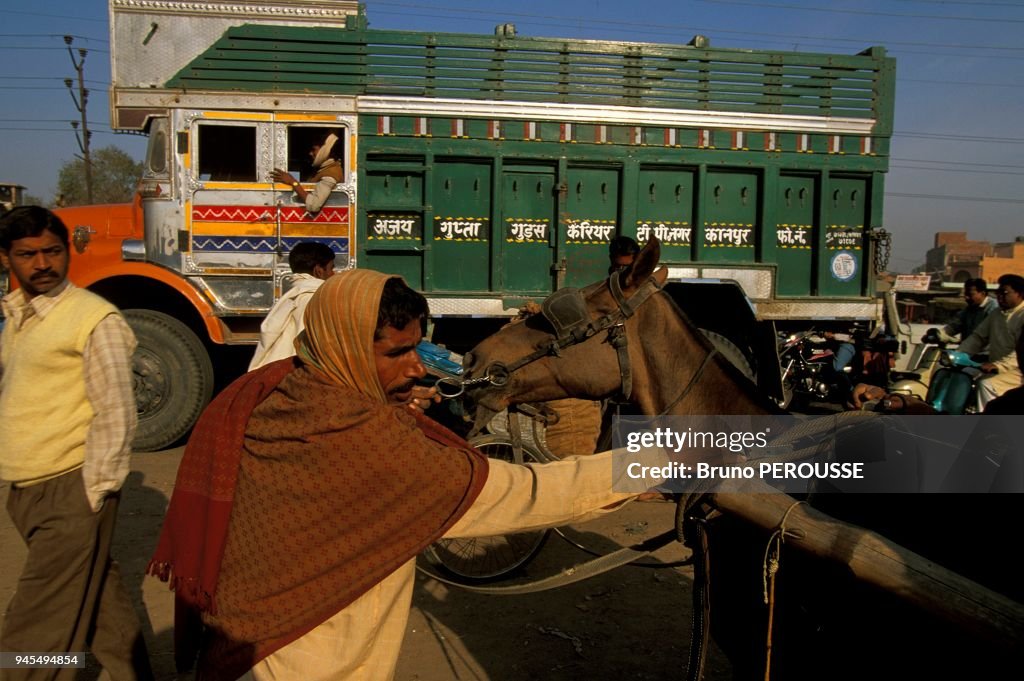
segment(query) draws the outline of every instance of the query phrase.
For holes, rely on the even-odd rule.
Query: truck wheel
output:
[[[136,336],[138,344],[133,357],[134,387],[138,412],[138,425],[132,449],[141,452],[156,451],[171,446],[189,432],[210,399],[213,388],[213,368],[205,348],[200,340],[186,325],[164,313],[149,310],[129,309],[122,312]]]
[[[749,361],[741,349],[726,337],[716,332],[705,329],[699,329],[714,346],[720,354],[733,364],[740,372],[752,382],[756,382],[756,377]]]

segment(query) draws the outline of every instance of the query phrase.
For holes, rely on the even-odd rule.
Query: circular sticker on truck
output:
[[[857,266],[857,262],[854,256],[850,252],[842,251],[832,257],[830,265],[832,276],[838,280],[844,282],[851,280],[856,275]]]

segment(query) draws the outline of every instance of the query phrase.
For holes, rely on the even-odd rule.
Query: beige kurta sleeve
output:
[[[444,536],[448,538],[487,536],[524,531],[587,519],[608,511],[605,507],[632,499],[640,492],[662,481],[647,479],[639,490],[634,482],[627,479],[626,462],[637,462],[644,466],[664,466],[668,459],[663,451],[655,449],[628,455],[622,450],[615,450],[590,456],[574,457],[551,463],[519,465],[497,460],[490,460],[488,478],[480,494],[469,510]],[[631,488],[635,491],[617,491]]]

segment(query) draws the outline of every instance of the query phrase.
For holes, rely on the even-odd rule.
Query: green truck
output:
[[[682,45],[516,36],[507,24],[491,36],[369,29],[362,6],[343,0],[253,3],[241,14],[235,4],[111,0],[112,128],[149,134],[145,171],[133,206],[73,208],[63,212],[76,233],[75,279],[131,311],[146,361],[140,447],[162,447],[186,431],[210,393],[213,374],[208,352],[218,343],[254,343],[262,317],[288,284],[287,251],[310,238],[331,244],[339,267],[367,267],[402,275],[429,298],[435,340],[461,351],[506,321],[525,301],[540,299],[560,287],[585,285],[607,275],[607,242],[617,235],[660,239],[674,297],[700,327],[767,390],[778,393],[776,330],[858,322],[871,326],[881,317],[874,281],[885,248],[882,209],[893,117],[894,63],[880,46],[846,55],[713,48],[701,35]],[[345,174],[323,209],[312,215],[269,176],[275,166],[302,173],[310,143],[331,130],[338,133]]]

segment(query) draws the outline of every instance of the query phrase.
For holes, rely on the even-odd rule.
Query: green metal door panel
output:
[[[704,221],[699,250],[699,259],[705,262],[754,262],[756,254],[756,229],[758,218],[759,194],[759,176],[755,173],[737,171],[709,170],[706,176]]]
[[[403,277],[408,285],[417,290],[422,290],[424,285],[423,266],[423,258],[421,252],[407,251],[368,250],[365,264],[361,262],[359,266],[374,270]]]
[[[360,266],[403,276],[412,287],[422,290],[424,283],[424,226],[423,222],[424,183],[422,170],[397,169],[368,170],[362,185],[365,220],[360,241],[366,254]]]
[[[590,168],[569,166],[566,172],[566,185],[565,210],[561,224],[562,258],[565,268],[562,286],[581,287],[607,276],[608,266],[608,245],[611,239],[620,232],[618,223],[620,186],[619,170],[612,168]]]
[[[661,244],[662,262],[687,262],[693,260],[693,228],[694,188],[696,184],[696,172],[692,169],[667,167],[663,168],[643,168],[639,170],[637,202],[636,237],[640,244],[646,243],[652,235],[657,236]]]
[[[404,208],[422,209],[423,199],[423,180],[422,173],[413,171],[397,170],[393,171],[372,171],[368,173],[365,179],[367,186],[365,190],[365,197],[371,207],[385,206],[389,209]]]
[[[555,220],[554,168],[536,172],[506,171],[502,178],[502,203],[500,232],[498,238],[502,239],[502,275],[504,292],[546,295],[552,291],[554,281],[552,266],[554,254],[552,232]]]
[[[817,201],[817,183],[815,177],[782,174],[779,179],[775,213],[777,221],[775,233],[775,249],[777,265],[776,294],[780,296],[811,296],[813,287],[815,242],[817,234],[815,227],[815,216]]]
[[[824,246],[819,263],[819,294],[826,296],[863,296],[865,227],[868,222],[869,204],[868,180],[864,178],[837,177],[831,176],[823,203],[822,223],[825,227]]]
[[[433,221],[430,241],[431,275],[428,290],[471,293],[488,292],[491,288],[490,268],[491,212],[491,166],[489,162],[483,163],[435,160],[432,180],[433,200]]]

